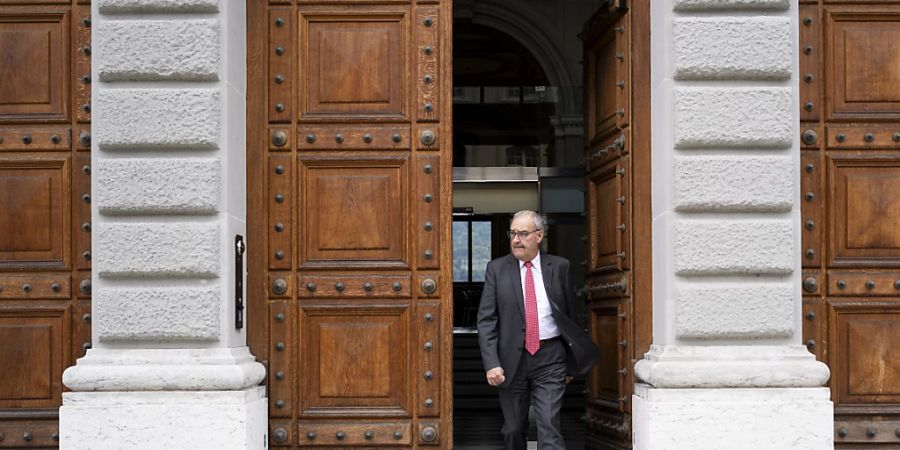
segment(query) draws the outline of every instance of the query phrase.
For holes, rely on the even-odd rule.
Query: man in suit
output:
[[[497,387],[504,420],[502,431],[507,450],[521,450],[527,447],[528,415],[529,406],[533,403],[537,425],[538,449],[565,450],[561,429],[560,413],[565,386],[572,376],[586,374],[600,358],[599,350],[580,326],[571,318],[575,311],[575,293],[569,277],[569,262],[563,258],[540,252],[539,247],[544,237],[544,220],[537,212],[525,210],[515,214],[508,232],[511,242],[511,254],[494,260],[487,265],[484,288],[479,307],[477,324],[481,353],[488,383]]]

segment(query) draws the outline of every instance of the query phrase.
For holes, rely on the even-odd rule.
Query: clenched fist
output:
[[[497,386],[505,381],[504,371],[503,371],[502,367],[495,367],[486,372],[486,376],[488,383],[492,386]]]

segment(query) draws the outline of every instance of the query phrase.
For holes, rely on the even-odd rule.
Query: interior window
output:
[[[453,237],[453,282],[484,282],[485,265],[491,260],[491,221],[484,219],[468,218],[455,218],[452,225]]]

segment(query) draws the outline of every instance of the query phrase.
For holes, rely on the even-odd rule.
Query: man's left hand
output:
[[[575,378],[571,376],[566,376],[565,379],[565,383],[568,384]]]

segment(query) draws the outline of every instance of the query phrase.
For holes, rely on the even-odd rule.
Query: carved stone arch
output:
[[[552,25],[530,8],[521,8],[511,7],[510,2],[503,0],[480,0],[474,4],[463,0],[455,5],[455,18],[469,18],[476,24],[490,27],[502,31],[517,40],[531,52],[540,65],[552,86],[576,86],[581,84],[569,69],[564,54],[546,30],[554,29]],[[580,95],[572,89],[562,89],[560,93],[562,112],[569,113],[580,112]]]

